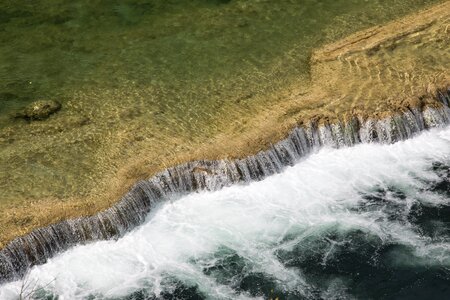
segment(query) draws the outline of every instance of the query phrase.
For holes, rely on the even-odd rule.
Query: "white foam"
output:
[[[58,294],[60,299],[81,299],[90,295],[102,295],[106,297],[119,297],[149,285],[154,292],[161,291],[161,280],[169,274],[189,284],[197,284],[201,291],[213,298],[233,299],[251,297],[245,294],[237,295],[233,289],[218,282],[202,273],[202,265],[193,262],[203,260],[222,247],[228,247],[252,262],[252,269],[269,274],[288,289],[301,289],[306,295],[308,284],[301,271],[284,267],[273,254],[276,249],[290,247],[310,235],[330,227],[357,228],[375,235],[384,240],[394,240],[400,243],[413,246],[418,257],[425,257],[429,263],[441,263],[450,264],[450,247],[448,243],[432,244],[425,238],[417,234],[411,224],[388,219],[382,209],[371,211],[358,212],[354,208],[364,203],[361,193],[369,191],[377,185],[402,187],[406,194],[406,201],[427,201],[430,206],[448,203],[449,199],[420,192],[421,179],[436,180],[436,175],[428,170],[432,161],[450,161],[450,128],[423,133],[414,139],[390,145],[365,144],[337,150],[325,148],[294,166],[261,182],[229,187],[217,192],[205,192],[193,194],[163,205],[151,215],[146,223],[117,241],[103,241],[76,247],[49,260],[46,264],[33,268],[27,278],[29,282],[49,283],[48,288]],[[0,286],[0,299],[16,299],[21,282],[14,282]],[[281,243],[287,233],[297,233],[294,241]],[[402,200],[391,198],[393,202]]]

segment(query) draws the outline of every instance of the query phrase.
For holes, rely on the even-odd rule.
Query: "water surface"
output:
[[[35,293],[37,299],[129,299],[411,299],[445,299],[449,293],[450,273],[450,128],[430,131],[410,140],[390,145],[367,144],[338,150],[325,148],[279,174],[260,182],[229,187],[217,192],[199,192],[164,204],[149,215],[146,223],[117,241],[104,241],[76,247],[49,260],[46,264],[32,268],[26,279],[31,285],[44,286]],[[20,288],[20,281],[0,286],[0,299],[13,299]]]
[[[172,152],[184,150],[176,148],[209,138],[226,128],[225,124],[256,111],[270,101],[281,101],[266,96],[296,80],[297,86],[308,85],[309,60],[312,49],[361,29],[397,18],[439,0],[363,0],[233,1],[211,0],[181,1],[138,0],[116,1],[51,1],[39,0],[18,4],[14,1],[2,1],[0,8],[0,140],[2,148],[0,158],[0,186],[3,192],[0,202],[18,201],[24,197],[33,199],[83,197],[97,185],[99,178],[108,177],[135,154],[127,145],[138,143],[137,147],[149,152],[161,152],[160,148],[169,148]],[[49,121],[29,123],[10,117],[27,104],[37,99],[53,99],[63,103],[63,110]]]

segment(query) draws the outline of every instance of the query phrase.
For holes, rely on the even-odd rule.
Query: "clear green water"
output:
[[[308,86],[310,52],[324,43],[338,39],[358,30],[396,18],[438,1],[434,0],[354,0],[228,1],[222,0],[170,1],[163,0],[91,1],[46,0],[21,2],[6,0],[0,2],[0,176],[1,202],[19,202],[23,199],[85,197],[105,177],[110,176],[128,160],[137,154],[129,149],[140,149],[147,154],[162,149],[174,150],[176,143],[161,142],[168,137],[178,139],[180,144],[207,140],[225,128],[230,121],[249,114],[255,114],[268,104],[264,95],[283,89],[294,81]],[[27,104],[37,99],[53,99],[63,103],[62,110],[45,121],[28,123],[10,116]]]
[[[203,0],[191,1],[141,1],[137,0],[119,1],[48,1],[26,1],[20,5],[15,1],[3,1],[0,5],[0,108],[2,113],[6,113],[30,101],[42,98],[51,98],[63,101],[72,96],[72,92],[87,87],[112,88],[132,84],[168,91],[169,95],[157,99],[156,104],[184,117],[196,109],[203,110],[219,101],[227,101],[227,97],[210,97],[210,93],[227,93],[229,88],[241,90],[257,85],[263,89],[267,88],[274,75],[307,76],[310,50],[327,41],[334,40],[355,31],[405,14],[437,0],[379,0],[375,1],[359,0],[349,0],[249,1]],[[185,93],[194,93],[198,97],[188,97]],[[280,74],[270,74],[269,69]],[[274,63],[279,65],[274,71]]]

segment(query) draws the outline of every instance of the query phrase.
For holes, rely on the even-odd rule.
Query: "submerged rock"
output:
[[[33,102],[28,105],[21,111],[16,114],[16,118],[22,118],[28,120],[43,120],[47,118],[61,109],[61,105],[59,102],[52,100],[39,100]]]

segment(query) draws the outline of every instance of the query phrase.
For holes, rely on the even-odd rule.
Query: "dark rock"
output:
[[[59,102],[51,100],[40,100],[32,102],[28,105],[21,111],[16,114],[16,118],[22,118],[28,120],[43,120],[61,109],[61,105]]]

